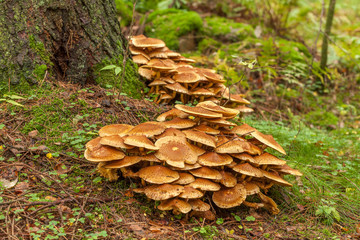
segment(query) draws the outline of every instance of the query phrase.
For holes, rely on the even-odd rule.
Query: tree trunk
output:
[[[325,70],[327,64],[328,50],[328,39],[330,36],[333,18],[335,9],[336,1],[337,0],[330,0],[329,5],[326,22],[325,30],[323,38],[322,48],[321,55],[321,61],[320,65],[321,69]]]
[[[36,83],[47,77],[51,77],[56,80],[64,80],[84,84],[94,79],[94,67],[114,63],[122,67],[123,59],[126,53],[125,48],[126,41],[121,33],[119,24],[115,12],[115,5],[113,0],[31,0],[27,1],[9,0],[1,0],[0,5],[0,78],[1,82],[21,83],[25,82]],[[127,81],[138,81],[136,67],[130,59],[126,64],[125,85]]]

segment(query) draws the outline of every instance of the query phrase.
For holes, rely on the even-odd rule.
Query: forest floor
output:
[[[344,130],[341,141],[338,133],[332,135],[331,131],[311,129],[302,125],[265,120],[259,112],[255,113],[256,117],[244,119],[260,129],[274,135],[288,153],[287,159],[290,165],[299,169],[305,174],[302,178],[287,178],[295,187],[286,189],[282,187],[272,188],[269,195],[279,204],[280,213],[274,216],[261,209],[257,210],[241,207],[229,210],[213,208],[216,213],[216,220],[208,220],[162,212],[156,209],[154,202],[132,192],[131,188],[137,184],[128,179],[110,182],[99,176],[96,170],[96,165],[83,159],[84,143],[97,136],[97,132],[102,126],[114,123],[125,123],[136,125],[143,121],[153,120],[162,112],[166,111],[169,107],[156,105],[146,100],[135,100],[115,92],[111,89],[104,89],[97,86],[87,86],[83,88],[70,84],[45,82],[41,88],[32,90],[25,95],[8,95],[7,98],[16,100],[1,103],[0,122],[0,181],[2,185],[0,189],[0,239],[355,239],[360,237],[360,185],[358,176],[359,166],[359,129]]]

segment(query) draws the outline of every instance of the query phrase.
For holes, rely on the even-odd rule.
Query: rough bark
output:
[[[11,0],[0,0],[0,81],[16,83],[25,81],[35,83],[47,76],[51,76],[56,80],[64,80],[83,84],[93,79],[93,67],[105,59],[116,59],[120,66],[125,53],[124,46],[126,42],[121,33],[119,24],[115,14],[115,5],[113,0],[31,0],[27,1]],[[136,75],[135,65],[130,63],[126,67],[132,69],[128,70]],[[126,73],[125,82],[131,77]]]

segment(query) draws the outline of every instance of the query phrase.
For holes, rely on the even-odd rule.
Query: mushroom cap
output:
[[[188,119],[183,119],[178,117],[166,122],[164,122],[164,123],[167,128],[185,129],[188,128],[192,127],[197,124],[196,123],[195,121]]]
[[[291,184],[278,175],[274,172],[270,172],[262,170],[261,170],[265,178],[269,179],[270,180],[275,182],[276,184],[284,186],[292,187],[292,184]]]
[[[155,49],[155,50],[150,52],[149,55],[150,58],[168,58],[168,54],[166,50],[162,49]]]
[[[250,104],[250,102],[242,97],[242,95],[236,94],[238,95],[232,94],[230,94],[230,101],[233,102],[241,104]],[[229,97],[224,97],[227,98]]]
[[[194,188],[188,186],[184,186],[184,190],[178,197],[182,198],[191,199],[199,198],[203,197],[204,193]]]
[[[155,80],[157,79],[154,80],[150,83],[147,85],[151,87],[154,86],[162,86],[168,84],[166,82],[159,80]]]
[[[171,169],[178,171],[186,171],[195,169],[203,167],[200,164],[196,163],[194,164],[185,164],[185,166],[181,168],[177,167],[171,167]]]
[[[222,179],[220,181],[221,185],[222,184],[226,187],[232,187],[236,186],[237,182],[237,179],[236,178],[232,173],[224,171],[221,171]]]
[[[175,128],[169,128],[167,129],[161,134],[155,137],[158,139],[169,136],[181,137],[185,139],[186,139],[186,135],[181,131]]]
[[[180,110],[193,116],[197,116],[207,118],[221,118],[222,116],[222,114],[212,112],[207,110],[200,107],[192,107],[184,105],[182,105],[178,104],[174,107]]]
[[[124,138],[124,142],[125,144],[141,148],[145,148],[151,150],[158,150],[158,147],[154,145],[152,141],[149,140],[146,136],[142,135],[133,135],[125,137]]]
[[[148,63],[149,61],[146,57],[141,54],[137,55],[136,55],[132,57],[133,62],[139,65],[144,65]]]
[[[154,135],[158,135],[164,132],[166,129],[165,125],[163,123],[155,122],[146,122],[138,125],[128,132],[128,135],[131,136],[135,135],[136,136],[140,136],[153,137]]]
[[[170,89],[168,90],[174,91],[181,94],[189,94],[189,93],[188,89],[184,88],[181,84],[176,82],[177,83],[169,84],[165,85],[165,88]]]
[[[176,62],[192,63],[195,63],[196,61],[192,59],[181,56],[177,56],[179,57],[175,57],[172,59]]]
[[[203,124],[201,124],[197,126],[192,129],[199,131],[204,132],[211,135],[216,135],[220,134],[220,131],[216,129],[215,129]]]
[[[121,137],[125,136],[130,130],[134,128],[133,126],[126,124],[111,124],[113,125],[109,125],[102,127],[99,131],[99,136],[102,137],[114,135],[118,135]]]
[[[246,198],[246,191],[245,186],[239,183],[235,187],[229,188],[224,188],[219,191],[213,193],[212,198],[213,201],[218,207],[223,208],[230,208],[238,206],[240,206]]]
[[[260,188],[259,187],[256,183],[252,182],[246,182],[242,183],[244,184],[246,190],[246,194],[249,195],[251,195],[256,194],[260,192]]]
[[[194,83],[200,80],[200,76],[194,72],[182,72],[174,75],[173,78],[176,82],[181,83]]]
[[[211,181],[207,179],[200,178],[196,178],[195,181],[187,185],[188,186],[193,187],[191,188],[199,189],[203,191],[217,191],[221,189],[220,185]]]
[[[101,137],[96,137],[98,138],[93,139],[86,143],[86,149],[90,150],[88,151],[93,151],[103,146],[102,145],[101,143],[100,145]]]
[[[202,74],[203,75],[209,80],[212,82],[221,83],[222,83],[226,82],[221,75],[217,74],[212,71],[211,70],[198,68],[197,71],[197,72]]]
[[[245,141],[237,139],[234,139],[217,146],[215,150],[215,152],[220,153],[241,153],[247,151],[249,151],[251,147],[249,143]]]
[[[161,202],[161,204],[157,206],[158,209],[162,211],[173,210],[177,210],[180,212],[185,214],[191,211],[192,208],[190,204],[185,201],[178,199],[169,199]]]
[[[186,141],[182,137],[178,137],[168,136],[169,137],[164,137],[156,141],[155,145],[159,150],[154,155],[161,160],[166,161],[166,163],[172,166],[181,168],[185,168],[185,162],[191,164],[196,163],[198,157],[196,153],[188,146]]]
[[[219,166],[223,166],[229,164],[233,161],[232,157],[226,154],[218,154],[214,152],[208,152],[198,157],[198,163],[199,163],[204,166],[208,166],[212,167]]]
[[[214,112],[220,113],[227,112],[225,111],[217,104],[211,101],[204,101],[202,102],[201,102],[196,105],[197,107],[201,107],[207,110]]]
[[[243,161],[246,161],[250,163],[256,164],[256,162],[254,158],[250,155],[246,153],[233,153],[235,154],[231,154],[231,156],[237,159],[239,159]]]
[[[253,157],[258,165],[278,165],[282,166],[282,165],[286,164],[286,161],[280,159],[269,153],[266,152],[258,156]]]
[[[237,134],[242,136],[244,135],[248,135],[258,130],[256,130],[256,129],[252,127],[247,124],[242,124],[244,125],[237,126],[231,129],[231,133]]]
[[[191,205],[192,209],[192,210],[197,211],[202,211],[202,212],[210,210],[210,205],[204,202],[199,199],[191,199],[187,202]]]
[[[197,155],[198,156],[199,156],[205,153],[207,151],[205,150],[204,149],[192,144],[188,143],[188,144]]]
[[[276,142],[272,135],[267,135],[262,133],[258,131],[256,131],[251,133],[252,136],[267,146],[276,150],[285,155],[286,155],[286,153],[284,149]]]
[[[156,72],[150,69],[143,67],[139,67],[138,70],[139,75],[149,80],[151,80],[153,76],[157,75],[156,74]]]
[[[179,175],[179,179],[174,182],[173,183],[173,184],[186,185],[191,183],[195,181],[195,180],[194,176],[188,173],[182,172],[180,172]]]
[[[142,179],[149,183],[158,184],[170,183],[175,181],[178,180],[180,176],[179,176],[178,172],[169,169],[169,168],[159,165],[155,165],[157,166],[151,166],[140,169],[136,174]]]
[[[124,139],[118,135],[113,135],[109,136],[101,137],[100,144],[114,147],[118,148],[131,149],[135,147],[133,146],[131,146],[124,143]]]
[[[194,170],[190,170],[190,173],[195,176],[201,178],[216,180],[221,180],[222,178],[222,176],[220,172],[214,169],[207,167],[202,167]]]
[[[172,60],[168,59],[163,59],[153,58],[146,65],[142,66],[146,68],[156,69],[160,71],[167,71],[175,68],[175,64]]]
[[[206,123],[207,122],[213,125],[224,126],[236,126],[236,124],[225,120],[226,119],[220,118],[215,118],[213,119],[206,119]]]
[[[126,156],[125,155],[123,152],[112,147],[106,146],[102,146],[92,151],[91,151],[88,149],[86,149],[84,153],[84,157],[88,160],[94,162],[101,162],[117,160],[122,159]]]
[[[247,163],[242,163],[244,164],[239,164],[232,168],[233,170],[237,172],[248,176],[257,177],[262,177],[264,176],[262,171],[259,169],[252,166],[251,164]]]
[[[239,112],[247,113],[254,112],[254,111],[253,109],[246,106],[240,105],[236,107],[233,109],[239,110]]]
[[[130,44],[129,49],[132,55],[137,55],[141,54],[143,55],[147,55],[144,50],[143,50],[140,48],[138,48],[132,45],[131,46]],[[149,57],[148,59],[150,59]]]
[[[163,76],[165,77],[160,77],[160,80],[165,82],[168,83],[172,84],[176,82],[172,79],[172,78],[168,76]]]
[[[116,169],[126,167],[131,166],[135,164],[136,164],[141,161],[141,158],[138,156],[125,156],[124,158],[120,160],[112,161],[105,165],[104,168],[112,169]]]
[[[172,119],[177,117],[182,118],[187,118],[189,115],[186,113],[177,109],[172,109],[166,112],[165,112],[158,116],[156,120],[159,122],[163,122],[169,119]]]
[[[132,44],[136,47],[143,48],[159,48],[164,47],[166,46],[164,42],[162,40],[153,38],[136,38],[132,37],[131,40]]]
[[[147,197],[154,200],[164,200],[169,199],[175,197],[179,195],[184,191],[184,187],[180,185],[167,184],[164,184],[160,185],[154,185],[146,187],[144,192]]]
[[[302,176],[303,174],[299,171],[295,169],[292,168],[286,164],[285,164],[281,166],[272,167],[272,169],[273,169],[280,173],[293,175],[296,176]]]
[[[153,162],[162,162],[155,156],[156,155],[152,153],[152,154],[143,155],[139,156],[142,161]]]
[[[197,88],[190,92],[190,95],[197,96],[214,96],[216,95],[212,92],[206,89],[202,88]]]
[[[186,138],[192,141],[196,142],[215,148],[216,146],[216,142],[214,137],[207,134],[203,132],[192,130],[185,130],[181,131],[186,135]]]

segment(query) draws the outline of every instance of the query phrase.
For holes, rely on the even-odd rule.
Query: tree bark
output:
[[[37,83],[45,77],[51,76],[54,80],[64,80],[84,84],[94,79],[93,68],[105,59],[115,59],[122,67],[122,59],[126,53],[125,49],[126,41],[121,33],[119,24],[115,12],[115,5],[113,0],[31,0],[27,1],[11,0],[0,0],[0,80],[13,83],[26,82]],[[125,68],[131,67],[130,72],[136,74],[136,66],[130,62]],[[125,81],[132,77],[126,74]]]
[[[326,22],[325,30],[323,38],[322,48],[321,55],[321,61],[320,65],[321,69],[325,70],[327,64],[328,50],[328,39],[330,35],[331,31],[332,23],[335,9],[336,1],[337,0],[330,0],[329,5]]]

